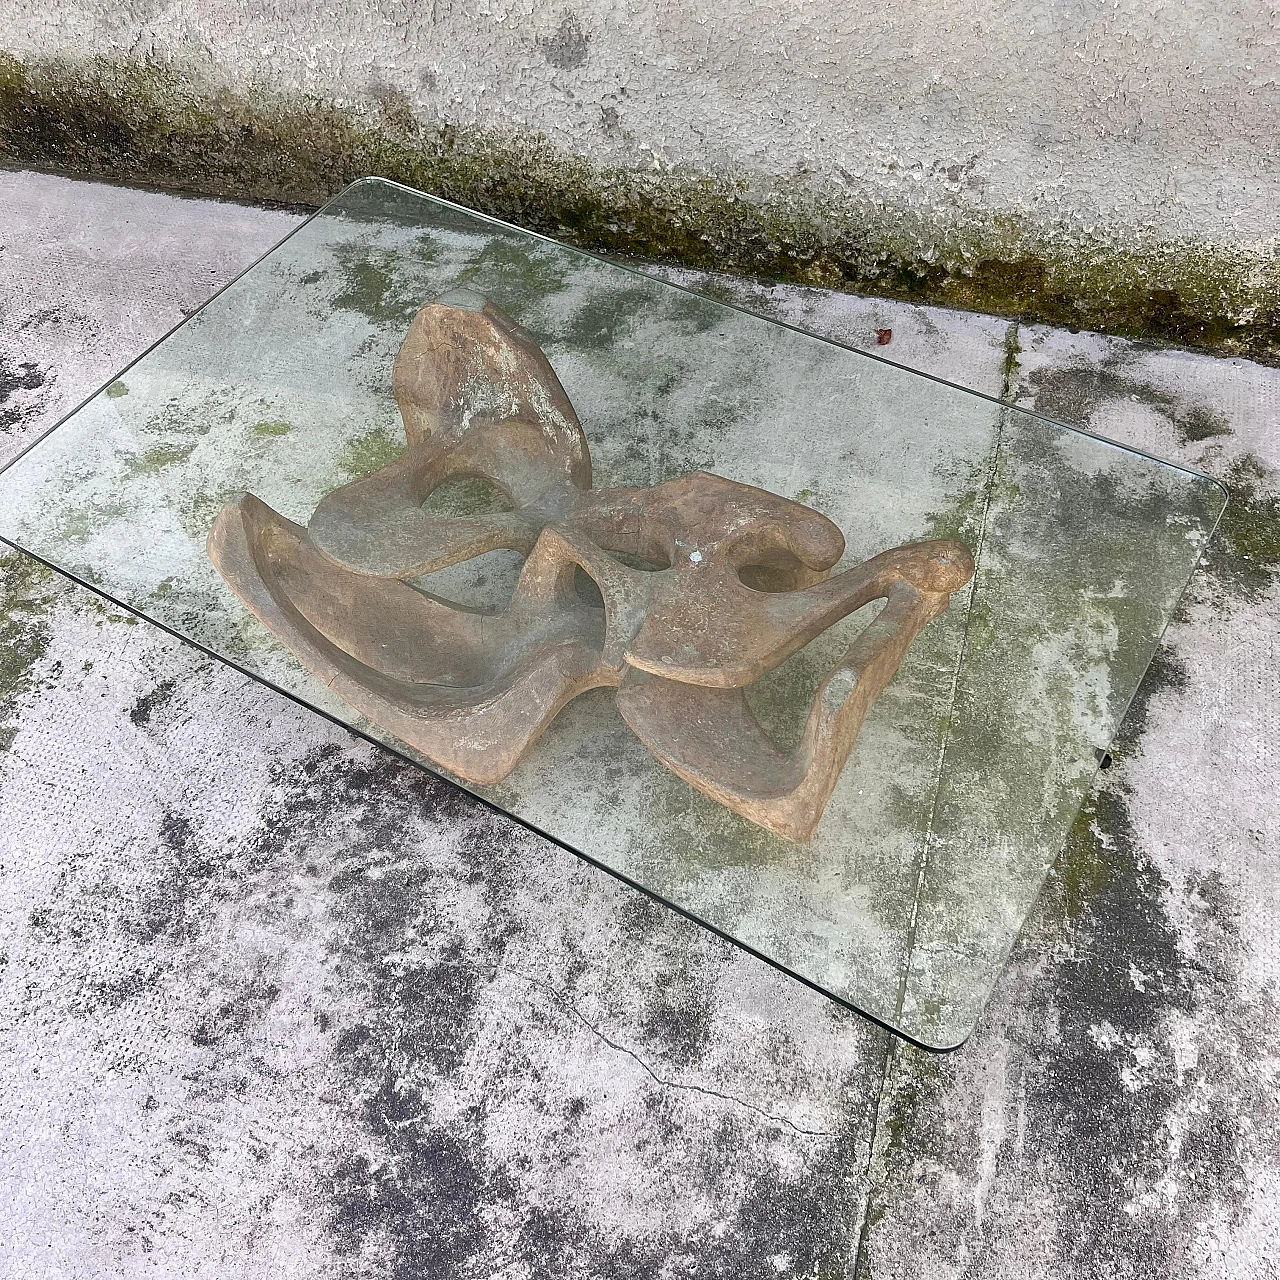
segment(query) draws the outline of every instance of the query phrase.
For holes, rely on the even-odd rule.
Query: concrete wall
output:
[[[14,60],[0,77],[0,154],[12,163],[71,168],[229,193],[312,199],[362,165],[424,183],[601,248],[942,301],[1196,342],[1275,351],[1280,330],[1280,19],[1269,0],[945,0],[845,0],[575,0],[545,7],[526,0],[377,0],[322,8],[306,0],[137,0],[19,0],[0,42]],[[192,112],[234,118],[235,128],[192,123]],[[186,139],[190,163],[174,153],[173,135]]]
[[[1280,1269],[1280,455],[1280,370],[818,290],[750,288],[730,295],[745,305],[1223,477],[1235,490],[1219,540],[1193,584],[973,1039],[954,1055],[923,1055],[548,843],[539,841],[236,672],[11,553],[0,561],[0,1277],[45,1280],[891,1280],[1276,1280]],[[293,215],[53,179],[0,175],[0,462],[14,455],[295,224]]]

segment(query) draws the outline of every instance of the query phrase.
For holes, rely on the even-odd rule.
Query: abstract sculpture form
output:
[[[208,537],[209,555],[232,589],[310,671],[378,727],[469,782],[486,785],[504,779],[565,704],[588,689],[614,686],[619,714],[658,760],[716,801],[793,842],[810,839],[856,739],[867,708],[894,674],[911,641],[975,572],[969,548],[953,540],[896,547],[833,577],[827,575],[845,550],[842,532],[823,514],[765,491],[700,471],[648,488],[592,489],[590,454],[574,410],[542,350],[507,314],[475,295],[460,292],[424,307],[416,316],[394,362],[393,386],[409,447],[392,463],[325,496],[303,529],[247,493],[221,511]],[[756,719],[743,690],[837,620],[882,597],[887,603],[819,686],[798,745],[781,750]],[[526,556],[510,605],[501,613],[478,612],[431,595],[413,580],[502,547]],[[485,478],[508,497],[512,510],[451,517],[423,508],[433,489],[459,475]],[[595,581],[603,609],[577,590],[580,570]]]

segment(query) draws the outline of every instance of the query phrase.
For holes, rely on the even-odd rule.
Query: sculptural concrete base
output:
[[[304,530],[248,494],[221,510],[208,538],[209,554],[229,585],[311,672],[382,729],[467,781],[485,785],[505,778],[565,704],[592,687],[616,687],[619,713],[656,758],[702,792],[791,841],[810,839],[853,746],[867,709],[893,675],[914,637],[974,574],[973,556],[960,541],[933,541],[898,547],[832,577],[828,574],[844,552],[844,535],[819,511],[704,471],[644,489],[592,489],[588,448],[572,406],[542,350],[507,315],[478,297],[454,296],[419,311],[396,359],[392,382],[409,441],[405,452],[389,465],[324,497]],[[878,598],[886,604],[821,684],[797,747],[781,750],[755,718],[744,690],[833,623]],[[498,614],[478,612],[429,594],[411,580],[502,547],[527,557],[509,606]],[[440,515],[422,505],[441,483],[456,476],[482,476],[505,495],[512,509],[467,516]],[[580,571],[595,581],[602,606],[583,599],[575,585]]]

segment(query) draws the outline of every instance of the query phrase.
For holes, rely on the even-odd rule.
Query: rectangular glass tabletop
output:
[[[0,474],[0,533],[6,541],[292,697],[439,772],[446,772],[359,713],[307,669],[244,605],[213,565],[205,544],[218,512],[245,491],[303,527],[326,495],[393,462],[407,449],[391,365],[417,311],[435,298],[487,299],[520,324],[543,351],[582,424],[597,488],[656,486],[700,470],[801,503],[834,521],[846,539],[839,571],[906,542],[959,538],[975,555],[976,575],[918,635],[867,717],[811,839],[789,841],[696,788],[651,753],[619,714],[616,689],[598,686],[569,701],[502,782],[467,789],[836,999],[930,1049],[956,1048],[970,1033],[1226,501],[1224,489],[1209,478],[751,314],[380,179],[355,182]],[[785,751],[800,739],[817,691],[880,606],[871,603],[823,631],[750,687],[746,698],[759,723]],[[502,612],[526,557],[510,548],[491,550],[417,581],[415,588],[471,609]],[[447,515],[479,510],[492,497],[455,482],[433,503]]]

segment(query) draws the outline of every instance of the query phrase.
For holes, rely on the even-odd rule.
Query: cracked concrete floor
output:
[[[1275,924],[1280,568],[1280,372],[1246,363],[843,295],[709,280],[758,310],[861,346],[892,330],[882,354],[1223,476],[1237,497],[974,1038],[946,1058],[915,1051],[448,788],[12,554],[0,558],[0,1073],[0,1273],[6,1276],[1265,1277],[1280,1273]],[[25,174],[0,174],[0,456],[9,457],[293,226],[294,215]]]

